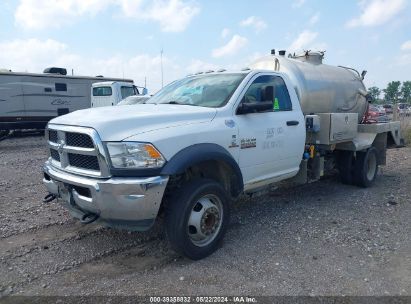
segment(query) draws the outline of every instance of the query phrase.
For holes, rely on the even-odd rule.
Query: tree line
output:
[[[381,90],[381,89],[375,86],[368,88],[368,92],[373,99],[375,103],[386,103],[390,104],[397,103],[407,103],[411,104],[411,81],[405,81],[401,83],[400,81],[392,81],[388,83],[386,88]],[[380,98],[383,92],[383,99]]]

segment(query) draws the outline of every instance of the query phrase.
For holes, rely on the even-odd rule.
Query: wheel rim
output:
[[[375,175],[377,166],[377,162],[376,157],[374,153],[369,153],[367,161],[367,178],[369,181],[373,180]]]
[[[211,194],[202,197],[196,201],[190,213],[187,225],[187,232],[190,239],[196,246],[203,247],[211,243],[217,236],[221,229],[223,216],[223,207],[221,200],[216,196]]]

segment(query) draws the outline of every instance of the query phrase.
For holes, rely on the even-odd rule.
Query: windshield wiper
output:
[[[185,103],[177,101],[170,101],[162,104],[167,104],[182,105],[197,106],[199,105],[189,103]]]

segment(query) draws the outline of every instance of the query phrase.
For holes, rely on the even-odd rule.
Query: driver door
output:
[[[283,79],[277,75],[272,75],[257,74],[246,91],[239,106],[243,103],[254,104],[254,108],[261,109],[250,113],[238,114],[242,112],[237,109],[236,122],[239,129],[240,150],[239,155],[239,164],[243,175],[245,190],[269,183],[288,175],[298,172],[304,147],[305,133],[301,111],[299,107],[293,107],[287,87]],[[272,104],[269,110],[265,107],[255,107],[256,103],[262,102],[265,106],[269,100]]]

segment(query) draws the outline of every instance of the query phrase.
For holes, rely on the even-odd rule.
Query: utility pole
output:
[[[163,88],[163,83],[164,85],[163,78],[163,48],[162,48],[160,53],[161,63],[161,88]]]

